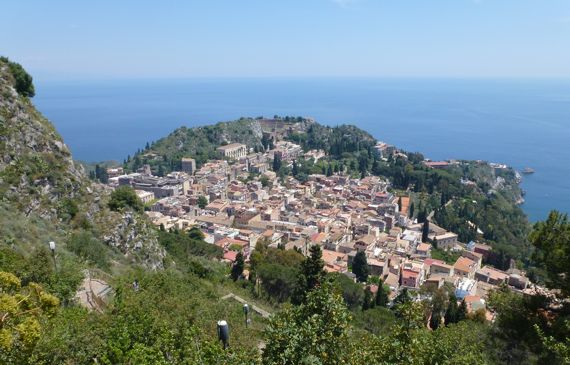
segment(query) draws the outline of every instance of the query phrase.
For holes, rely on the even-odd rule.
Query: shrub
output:
[[[142,202],[135,193],[134,189],[129,186],[121,186],[115,189],[111,195],[111,198],[108,204],[109,208],[114,211],[119,211],[126,208],[130,208],[136,211],[143,212],[144,206]]]
[[[103,269],[109,269],[109,264],[106,252],[108,252],[106,246],[86,231],[81,231],[83,232],[75,233],[72,235],[67,243],[67,247],[69,250],[89,263],[97,266]]]
[[[7,63],[9,68],[10,72],[14,78],[15,82],[14,86],[16,90],[20,95],[28,97],[32,97],[35,95],[35,91],[31,75],[28,74],[20,64],[11,61],[5,57],[0,57],[0,61]]]

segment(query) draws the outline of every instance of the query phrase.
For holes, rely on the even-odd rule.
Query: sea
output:
[[[353,124],[367,131],[378,139],[395,145],[407,151],[417,151],[434,160],[451,159],[477,159],[507,164],[521,170],[530,166],[536,173],[523,176],[522,187],[526,193],[523,208],[532,222],[545,219],[551,209],[570,213],[570,79],[438,79],[354,78],[227,78],[221,79],[195,78],[185,79],[151,80],[61,81],[36,80],[36,96],[33,101],[40,111],[52,121],[77,159],[86,161],[123,160],[148,142],[161,138],[180,126],[196,126],[245,117],[284,115],[311,117],[326,125]]]

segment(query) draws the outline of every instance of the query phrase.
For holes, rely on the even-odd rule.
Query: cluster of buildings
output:
[[[316,174],[308,176],[308,180],[302,183],[291,177],[281,180],[269,168],[271,160],[278,154],[286,164],[300,157],[317,159],[325,156],[322,151],[303,152],[300,146],[290,142],[276,142],[272,151],[253,153],[245,145],[234,143],[219,147],[218,151],[225,159],[209,161],[198,168],[193,158],[184,158],[181,165],[183,171],[174,172],[164,177],[153,176],[147,166],[132,174],[114,175],[109,180],[112,186],[130,185],[150,208],[147,214],[155,225],[183,230],[197,226],[204,232],[206,241],[223,249],[225,261],[233,262],[239,250],[248,258],[259,242],[285,249],[296,249],[306,255],[313,244],[321,246],[326,270],[354,276],[348,269],[359,250],[365,253],[371,275],[379,277],[389,286],[394,297],[403,287],[413,291],[428,286],[440,288],[447,283],[453,286],[458,299],[465,299],[471,308],[484,308],[488,291],[501,285],[508,285],[517,290],[527,290],[528,281],[522,273],[515,269],[505,272],[484,264],[494,254],[490,246],[473,242],[466,244],[459,242],[456,234],[430,223],[428,236],[430,243],[422,242],[422,224],[411,221],[408,217],[409,197],[399,197],[389,191],[389,181],[373,176],[357,179],[339,174],[328,176]],[[435,244],[441,249],[459,254],[458,259],[452,264],[430,257]],[[383,154],[394,153],[393,146],[380,143],[377,147]],[[445,168],[444,163],[425,163],[432,168]]]

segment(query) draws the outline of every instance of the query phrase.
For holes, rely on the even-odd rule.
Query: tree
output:
[[[332,284],[324,281],[323,285],[307,294],[306,302],[298,306],[288,308],[278,313],[271,318],[265,332],[265,346],[262,357],[263,364],[276,365],[318,364],[327,365],[350,363],[349,340],[349,324],[350,316],[345,306],[341,296],[332,289]]]
[[[188,232],[188,237],[189,237],[194,240],[202,240],[205,238],[204,234],[197,226],[193,226]]]
[[[102,183],[108,183],[108,178],[109,180],[108,174],[106,168],[102,167],[98,164],[96,164],[95,167],[95,178],[99,180]]]
[[[467,309],[467,305],[465,301],[466,300],[462,300],[460,305],[458,309],[457,320],[458,322],[466,319],[467,317],[468,312]]]
[[[266,294],[271,298],[277,301],[278,303],[282,303],[290,299],[296,288],[298,272],[298,268],[275,263],[263,263],[263,264],[256,266],[255,275],[256,273],[261,281],[261,285]]]
[[[293,160],[292,173],[292,175],[296,177],[299,173],[298,165],[297,164],[296,160]]]
[[[314,245],[309,249],[310,255],[301,263],[301,271],[298,277],[298,280],[292,300],[293,304],[298,304],[303,303],[308,293],[321,284],[325,276],[324,267],[324,262],[322,259],[322,252],[320,246]]]
[[[208,202],[205,196],[199,196],[197,202],[199,208],[203,209],[207,206]]]
[[[409,215],[408,213],[409,218],[413,218],[414,216],[414,211],[415,205],[414,207],[414,202],[411,202],[409,209]]]
[[[364,297],[362,306],[362,310],[367,310],[374,307],[375,305],[375,301],[372,293],[370,289],[370,287],[366,287],[364,291]]]
[[[355,282],[345,274],[335,273],[330,275],[340,291],[347,306],[350,310],[355,311],[359,309],[363,306],[364,297],[365,293],[361,285]]]
[[[262,185],[262,187],[268,187],[270,183],[268,176],[262,175],[259,179]]]
[[[273,165],[273,171],[277,173],[281,169],[282,163],[281,155],[277,153],[274,154]]]
[[[375,299],[376,305],[383,307],[386,307],[389,301],[389,297],[390,289],[386,284],[385,285],[382,279],[380,279],[380,281],[378,285],[378,291],[377,291]]]
[[[352,263],[352,271],[356,276],[357,280],[360,282],[366,282],[368,278],[369,272],[369,267],[367,261],[366,255],[364,251],[359,251],[355,256]]]
[[[394,305],[396,306],[408,303],[412,301],[407,288],[405,286],[396,297],[394,300]]]
[[[243,273],[244,267],[245,266],[244,257],[241,251],[236,255],[236,260],[233,265],[232,267],[231,274],[232,279],[235,281],[240,278]]]
[[[429,224],[430,226],[429,220],[425,220],[423,223],[422,230],[422,242],[428,242],[429,228]]]
[[[533,256],[535,262],[543,267],[547,274],[547,283],[550,288],[560,289],[565,297],[570,295],[570,265],[567,264],[570,262],[570,224],[568,221],[568,216],[557,211],[552,211],[545,222],[540,222],[536,223],[530,235],[530,240],[536,249]]]
[[[35,283],[30,283],[26,286],[22,286],[21,280],[12,273],[0,271],[0,363],[24,363],[24,359],[28,357],[34,346],[42,335],[42,323],[44,318],[51,317],[57,312],[59,305],[59,300],[54,296],[45,292],[41,286]]]
[[[144,207],[142,202],[137,195],[132,187],[128,186],[120,186],[111,193],[110,200],[108,204],[109,208],[114,211],[119,211],[123,209],[130,208],[138,212],[142,212]]]
[[[35,97],[35,90],[32,77],[30,76],[20,64],[11,61],[5,57],[0,57],[0,61],[7,63],[10,72],[15,82],[14,87],[19,94],[26,97]]]
[[[445,324],[448,325],[459,322],[458,321],[458,316],[459,308],[457,304],[457,299],[454,293],[451,293],[450,296],[448,305],[444,316]]]
[[[432,312],[430,319],[430,327],[433,331],[434,330],[438,329],[441,324],[441,322],[442,318],[440,313],[438,312]]]
[[[427,218],[427,211],[426,213],[425,209],[421,209],[418,214],[417,219],[418,223],[423,223]]]

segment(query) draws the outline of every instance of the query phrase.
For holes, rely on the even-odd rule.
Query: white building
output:
[[[243,144],[237,143],[233,143],[228,145],[217,147],[217,151],[223,155],[224,157],[232,159],[238,159],[247,155],[247,146]]]

